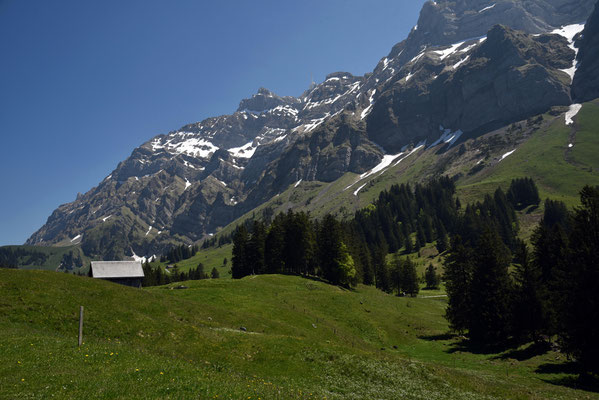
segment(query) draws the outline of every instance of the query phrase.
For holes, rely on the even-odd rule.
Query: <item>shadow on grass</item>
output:
[[[540,355],[547,353],[551,348],[550,344],[545,342],[541,342],[537,343],[533,343],[528,346],[524,348],[519,348],[511,349],[493,358],[494,359],[500,359],[504,360],[509,359],[514,359],[518,361],[522,361],[527,360]]]
[[[545,382],[559,386],[563,386],[575,389],[598,393],[599,393],[599,377],[587,373],[581,372],[577,364],[571,361],[568,361],[560,363],[546,363],[539,366],[535,372],[541,374],[569,374],[567,376],[552,378],[540,379]]]
[[[445,351],[450,354],[460,352],[464,352],[476,354],[493,354],[502,353],[510,349],[515,347],[513,343],[487,344],[473,342],[466,337],[450,332],[434,335],[425,335],[417,337],[420,339],[430,341],[448,341],[453,340],[453,342],[449,344],[450,348]]]
[[[474,342],[466,338],[465,338],[453,344],[453,346],[446,351],[450,354],[458,352],[465,352],[474,354],[485,355],[501,353],[513,348],[515,346],[513,344],[508,342],[502,343],[484,343]]]
[[[430,341],[435,341],[450,340],[456,338],[457,336],[456,334],[449,332],[448,333],[433,335],[428,335],[418,336],[418,338],[423,340]]]

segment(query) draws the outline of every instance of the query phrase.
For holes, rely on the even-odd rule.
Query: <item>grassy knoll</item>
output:
[[[458,339],[447,334],[447,322],[442,318],[446,301],[442,298],[398,298],[369,287],[348,291],[319,282],[290,276],[261,276],[235,280],[211,280],[188,282],[189,290],[175,290],[165,287],[137,290],[87,278],[42,271],[0,270],[0,398],[108,398],[355,399],[376,398],[380,399],[561,398],[599,398],[596,393],[580,391],[561,384],[568,376],[554,352],[541,355],[526,352],[487,354],[469,352]],[[76,348],[78,305],[85,306],[85,345]]]

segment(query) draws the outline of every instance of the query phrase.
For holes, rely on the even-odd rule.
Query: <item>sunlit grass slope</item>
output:
[[[584,185],[599,185],[599,106],[594,102],[584,104],[576,118],[574,126],[566,126],[563,116],[557,117],[549,127],[538,131],[512,154],[504,160],[480,174],[458,183],[458,194],[469,200],[480,198],[486,193],[492,193],[498,185],[506,189],[513,178],[527,176],[533,178],[539,189],[541,198],[550,198],[563,201],[570,206],[579,204],[579,192]]]
[[[315,281],[289,276],[261,276],[235,280],[208,280],[185,283],[190,289],[174,291],[167,287],[138,290],[88,278],[41,271],[0,270],[0,398],[111,398],[352,399],[573,398],[596,395],[545,382],[563,378],[567,375],[543,365],[553,362],[557,354],[547,354],[517,361],[492,355],[464,353],[457,339],[446,335],[447,325],[443,317],[445,298],[398,298],[365,286],[349,291]],[[77,317],[79,304],[85,307],[84,346],[77,348]],[[549,374],[534,372],[539,366]]]

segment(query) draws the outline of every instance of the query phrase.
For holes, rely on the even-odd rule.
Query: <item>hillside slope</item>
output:
[[[40,271],[0,270],[0,398],[48,397],[73,398],[240,398],[287,399],[291,398],[350,399],[377,398],[381,399],[564,398],[598,398],[596,394],[568,388],[568,375],[559,354],[537,354],[532,349],[498,354],[471,354],[459,339],[447,335],[447,324],[443,317],[445,302],[443,298],[397,298],[368,287],[347,291],[315,281],[285,276],[261,276],[239,280],[210,280],[185,283],[187,290],[171,290],[167,287],[138,290],[88,278]],[[84,345],[77,349],[77,317],[79,304],[85,306]]]

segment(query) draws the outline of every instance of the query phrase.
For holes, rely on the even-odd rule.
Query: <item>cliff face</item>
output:
[[[591,100],[599,97],[599,4],[598,2],[583,31],[577,44],[580,50],[578,54],[576,74],[572,86],[572,96],[576,102],[582,102]]]
[[[438,138],[440,128],[469,133],[487,131],[523,118],[546,111],[552,106],[570,104],[569,78],[563,70],[571,64],[574,54],[565,38],[557,35],[532,36],[498,25],[489,31],[488,37],[463,43],[446,49],[425,51],[420,54],[417,62],[408,63],[403,73],[382,93],[367,120],[369,138],[391,152],[397,152],[403,145],[425,141],[430,143]]]
[[[584,25],[571,25],[587,19],[594,1],[537,0],[521,1],[500,0],[496,1],[429,1],[424,5],[417,27],[365,76],[355,76],[346,72],[333,73],[298,97],[281,97],[262,87],[250,98],[242,100],[236,112],[190,124],[168,134],[156,136],[140,146],[95,188],[55,210],[46,223],[28,240],[28,244],[80,244],[88,256],[111,259],[158,254],[171,243],[189,243],[202,238],[254,208],[299,180],[334,181],[347,172],[363,173],[379,163],[384,155],[422,142],[457,141],[463,135],[472,137],[517,120],[543,112],[552,106],[571,104],[570,83],[575,70],[572,66],[577,49],[574,38]],[[596,82],[596,13],[580,41],[579,66],[572,93],[583,98],[594,95],[582,82]]]

